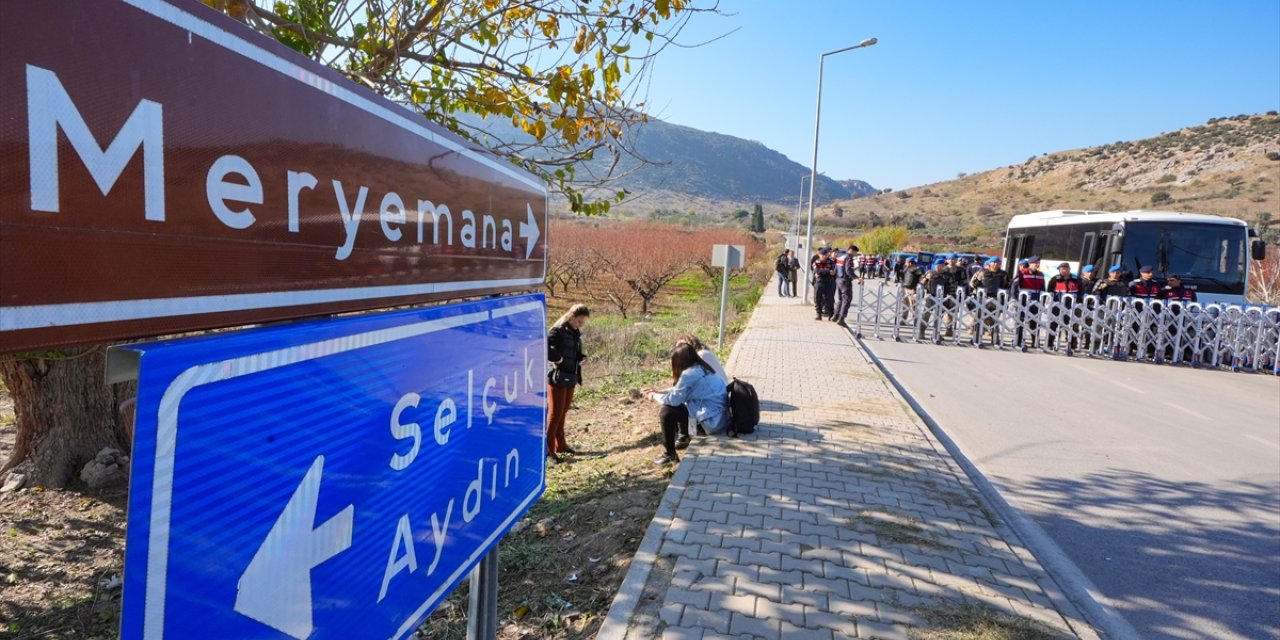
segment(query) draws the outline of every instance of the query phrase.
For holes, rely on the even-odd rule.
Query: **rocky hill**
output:
[[[590,194],[603,198],[623,188],[631,192],[634,198],[615,210],[623,215],[640,216],[661,215],[675,211],[697,215],[721,215],[756,204],[793,207],[799,195],[802,178],[810,176],[809,168],[758,142],[651,119],[634,129],[630,143],[636,156],[624,156],[611,173],[615,177],[606,188]],[[875,188],[861,180],[838,180],[819,175],[815,199],[819,204],[877,193]],[[497,119],[483,120],[465,114],[462,119],[475,128],[489,131],[502,139],[532,142],[532,138],[515,130],[508,121]],[[578,169],[579,177],[602,176],[610,173],[611,154],[601,153],[598,159]],[[559,200],[556,207],[567,213],[567,204]]]
[[[1081,208],[1118,211],[1144,208],[1214,214],[1240,218],[1266,226],[1271,219],[1280,220],[1280,115],[1271,111],[1264,115],[1245,115],[1212,119],[1204,125],[1185,128],[1146,139],[1058,152],[1028,158],[1025,162],[947,181],[900,190],[883,192],[867,198],[837,201],[821,208],[820,223],[834,231],[900,223],[911,228],[919,246],[998,248],[1002,231],[1012,215],[1040,210]],[[1280,240],[1280,222],[1272,233],[1273,241]]]

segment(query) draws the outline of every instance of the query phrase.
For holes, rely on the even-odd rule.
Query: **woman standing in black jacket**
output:
[[[565,422],[576,386],[582,382],[581,366],[587,359],[582,347],[581,330],[590,318],[590,310],[584,304],[575,304],[554,323],[547,336],[548,360],[554,365],[548,375],[548,417],[546,438],[548,459],[556,463],[561,461],[560,453],[573,454],[577,452],[567,444],[565,436]]]

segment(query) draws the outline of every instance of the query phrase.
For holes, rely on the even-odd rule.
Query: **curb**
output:
[[[1047,534],[1026,515],[1007,501],[905,387],[864,344],[865,339],[854,337],[857,347],[879,370],[893,393],[905,403],[927,428],[922,430],[929,440],[942,446],[945,458],[978,489],[982,498],[997,514],[1001,521],[995,528],[1002,533],[1008,533],[1020,541],[1053,584],[1040,586],[1073,632],[1083,640],[1142,640],[1136,630],[1115,611],[1099,601],[1100,592]]]

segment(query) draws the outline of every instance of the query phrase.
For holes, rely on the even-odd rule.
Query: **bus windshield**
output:
[[[1200,289],[1233,294],[1244,294],[1247,253],[1247,233],[1244,227],[1229,225],[1169,222],[1130,222],[1125,225],[1124,253],[1125,267],[1135,273],[1144,265],[1154,266],[1157,276],[1162,278],[1171,273],[1179,274],[1186,283]]]

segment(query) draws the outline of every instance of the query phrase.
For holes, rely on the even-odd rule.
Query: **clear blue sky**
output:
[[[679,40],[688,44],[728,35],[696,49],[667,49],[655,64],[647,94],[649,113],[669,122],[759,141],[807,167],[811,162],[819,55],[876,36],[879,44],[825,58],[818,168],[833,179],[860,178],[877,187],[907,188],[1025,161],[1031,155],[1141,138],[1205,122],[1209,118],[1280,109],[1280,0],[1062,1],[723,0],[722,16],[696,15]]]

